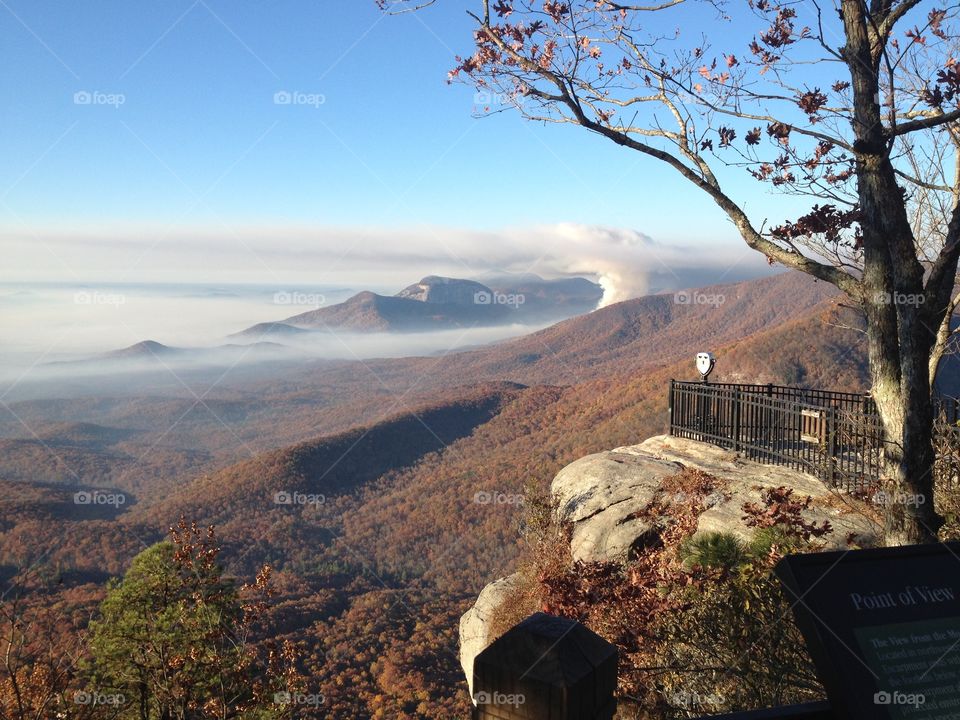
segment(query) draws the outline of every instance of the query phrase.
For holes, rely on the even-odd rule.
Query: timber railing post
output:
[[[741,434],[741,397],[740,388],[736,387],[734,391],[733,420],[734,448],[735,452],[739,452],[741,448],[740,438]]]
[[[669,435],[674,435],[674,430],[675,419],[674,412],[675,390],[676,387],[674,379],[671,378],[669,387],[668,404],[669,423],[667,433]]]
[[[836,462],[836,408],[831,406],[825,410],[826,430],[827,473],[830,486],[835,486]]]

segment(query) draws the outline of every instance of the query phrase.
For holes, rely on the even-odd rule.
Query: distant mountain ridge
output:
[[[491,295],[492,291],[490,287],[476,281],[437,276],[427,276],[420,281],[405,288],[394,296],[426,303],[439,304],[451,303],[461,305],[477,304],[478,298],[482,299],[484,295]]]
[[[184,349],[168,346],[153,340],[144,340],[127,347],[105,353],[101,356],[104,358],[158,358],[166,356],[172,356],[180,354],[187,351]]]
[[[836,289],[793,272],[760,280],[642,298],[612,305],[520,338],[446,356],[307,363],[253,383],[220,383],[197,405],[195,398],[86,398],[70,401],[33,401],[15,404],[16,418],[0,418],[10,439],[0,441],[0,561],[9,568],[25,547],[35,548],[72,594],[123,571],[144,543],[155,542],[180,515],[216,526],[231,573],[246,581],[265,563],[273,567],[279,593],[270,616],[278,640],[288,637],[304,644],[304,671],[323,698],[326,717],[357,718],[412,715],[427,718],[468,716],[472,705],[460,684],[460,667],[449,649],[456,622],[485,584],[513,569],[529,509],[561,467],[585,455],[635,443],[665,429],[669,378],[695,378],[694,352],[707,349],[717,353],[717,381],[792,383],[863,390],[869,381],[862,335],[830,319],[837,303]],[[73,504],[77,488],[118,488],[131,497],[119,510]],[[25,435],[19,419],[38,429],[43,442]],[[399,685],[395,679],[416,671],[417,684]],[[409,300],[429,309],[446,305]],[[137,431],[126,439],[116,434],[120,429]],[[482,283],[496,291],[495,279]]]
[[[832,285],[814,280],[796,271],[757,279],[667,294],[644,296],[600,308],[586,315],[572,317],[538,331],[488,346],[452,354],[438,360],[418,358],[367,359],[364,364],[380,375],[392,376],[398,367],[430,367],[428,377],[419,384],[452,384],[464,377],[475,379],[508,379],[525,384],[570,384],[618,373],[633,372],[679,360],[692,359],[701,350],[712,350],[805,318],[815,318],[832,309],[841,293]],[[286,378],[291,381],[316,381],[321,377],[330,385],[345,382],[343,365],[291,371]],[[722,372],[729,360],[720,357],[717,373]]]
[[[291,335],[303,330],[345,330],[355,332],[412,332],[514,324],[533,324],[556,321],[589,312],[597,307],[604,292],[598,284],[584,278],[566,278],[546,280],[530,273],[516,277],[494,276],[489,284],[473,280],[430,275],[390,296],[363,290],[339,304],[313,309],[278,321],[259,323],[231,336],[238,338],[259,338],[272,335]]]
[[[244,344],[228,343],[210,347],[179,347],[169,346],[153,340],[145,340],[126,347],[78,359],[54,361],[44,364],[51,367],[72,367],[84,370],[109,369],[127,371],[184,362],[192,362],[201,364],[234,366],[244,361],[255,361],[267,358],[285,358],[294,350],[276,342],[264,340]]]

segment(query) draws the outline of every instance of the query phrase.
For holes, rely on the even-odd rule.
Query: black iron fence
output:
[[[864,394],[767,385],[683,382],[671,380],[669,401],[670,434],[730,448],[746,458],[764,463],[789,467],[814,475],[830,485],[852,492],[866,493],[876,488],[882,472],[883,428],[872,399]],[[957,426],[957,403],[949,398],[938,402],[937,444],[957,450],[956,459],[960,460],[960,430]],[[939,462],[938,479],[957,484],[960,480],[956,464]]]
[[[719,389],[737,390],[741,392],[821,407],[835,407],[842,410],[875,414],[876,410],[870,394],[795,387],[770,384],[685,382],[673,381],[678,385]]]

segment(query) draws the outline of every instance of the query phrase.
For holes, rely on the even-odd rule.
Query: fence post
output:
[[[733,419],[734,447],[735,452],[739,452],[741,448],[740,440],[741,432],[741,395],[739,386],[735,388],[734,393]]]
[[[671,378],[669,387],[668,404],[669,423],[667,433],[669,435],[673,435],[675,419],[674,414],[675,381],[675,380]]]
[[[766,387],[766,393],[770,401],[764,405],[761,415],[760,426],[760,435],[763,443],[768,449],[772,447],[777,447],[777,440],[774,436],[773,430],[771,426],[774,416],[774,411],[772,402],[774,394],[772,383],[768,383]]]
[[[474,664],[473,720],[610,720],[615,716],[618,667],[618,649],[576,621],[537,612],[509,630],[476,657]]]
[[[832,406],[825,410],[825,417],[827,425],[826,434],[827,469],[828,481],[831,486],[835,486],[835,464],[836,442],[836,408]]]

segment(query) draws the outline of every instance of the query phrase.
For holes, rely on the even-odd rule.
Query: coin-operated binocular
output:
[[[700,373],[702,382],[707,383],[708,381],[708,377],[713,370],[716,362],[716,359],[712,353],[708,352],[699,352],[696,357],[696,366],[699,373]]]

